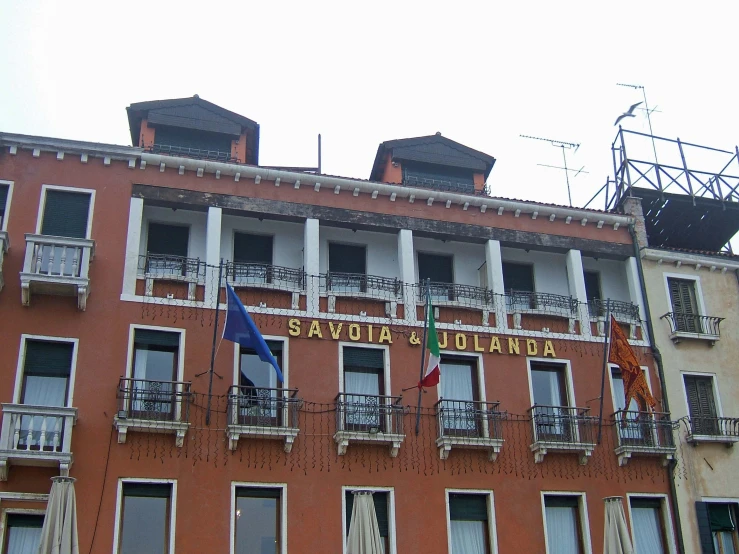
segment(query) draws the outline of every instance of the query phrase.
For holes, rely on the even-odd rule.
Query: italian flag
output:
[[[419,388],[435,386],[439,383],[440,377],[440,351],[433,313],[433,309],[429,304],[428,317],[427,342],[426,346],[429,351],[428,358],[428,362],[423,379],[419,383]]]

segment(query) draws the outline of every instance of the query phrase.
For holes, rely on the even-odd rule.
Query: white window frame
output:
[[[236,506],[236,488],[255,488],[280,489],[280,554],[287,554],[287,483],[281,483],[249,482],[235,481],[231,481],[230,522],[230,554],[234,554],[235,550],[236,530],[235,526]]]
[[[587,504],[587,497],[585,492],[575,491],[541,491],[541,502],[542,518],[545,541],[545,553],[549,554],[548,534],[547,530],[545,497],[550,496],[569,496],[578,498],[578,513],[580,520],[580,526],[582,530],[582,537],[584,554],[592,554],[592,550],[589,519],[589,514]]]
[[[7,524],[7,514],[45,515],[45,510],[37,508],[28,508],[12,507],[10,508],[4,508],[0,509],[0,544],[4,548],[6,542]],[[0,504],[4,501],[15,501],[41,503],[47,503],[49,495],[41,493],[5,492],[0,492]]]
[[[85,239],[90,239],[92,227],[95,201],[95,190],[91,189],[63,186],[57,185],[43,184],[41,190],[41,196],[37,215],[36,228],[36,234],[41,234],[43,218],[48,190],[52,190],[75,193],[84,193],[90,195],[90,200],[88,210],[87,226]]]
[[[681,371],[680,374],[681,383],[686,410],[685,414],[690,418],[690,409],[689,398],[688,398],[686,385],[684,380],[684,376],[709,377],[712,381],[712,387],[714,396],[714,400],[717,410],[716,417],[724,417],[719,392],[716,373],[687,371]]]
[[[541,362],[550,365],[562,365],[565,372],[565,384],[567,388],[567,392],[568,407],[572,408],[576,408],[575,394],[571,366],[571,361],[567,359],[557,359],[537,357],[526,357],[528,382],[530,397],[530,406],[534,407],[534,396],[532,382],[532,371],[531,362]]]
[[[481,495],[486,496],[486,501],[488,513],[488,526],[489,546],[491,554],[498,554],[497,527],[495,513],[494,491],[485,489],[467,489],[445,488],[445,497],[446,519],[447,536],[448,552],[452,552],[452,541],[450,511],[450,494],[458,494]]]
[[[616,408],[616,398],[613,377],[613,370],[621,368],[616,364],[608,363],[608,375],[610,387],[613,410],[615,414]],[[648,387],[650,394],[653,391],[651,381],[650,374],[648,366],[644,366],[640,366],[640,367],[645,377]],[[628,410],[628,406],[624,409]]]
[[[669,283],[668,279],[673,279],[693,281],[697,307],[699,316],[703,316],[707,315],[706,309],[699,276],[679,273],[663,272],[663,278],[669,312],[674,311],[669,288]]]
[[[73,350],[71,364],[66,407],[73,407],[74,388],[76,379],[76,375],[77,359],[79,347],[79,338],[59,337],[40,335],[22,334],[20,340],[20,346],[16,374],[13,399],[13,403],[17,404],[21,404],[21,399],[23,376],[26,354],[26,342],[29,340],[36,340],[49,342],[70,343],[73,345]]]
[[[176,518],[177,490],[177,479],[137,478],[119,478],[117,486],[117,496],[115,513],[113,553],[118,554],[120,546],[119,542],[122,525],[123,483],[142,484],[171,484],[170,507],[169,538],[169,547],[168,554],[175,554]]]
[[[446,356],[461,359],[467,358],[471,361],[475,360],[477,371],[478,395],[481,402],[486,402],[486,389],[485,384],[484,361],[482,353],[460,352],[453,350],[446,349],[439,352],[442,359]],[[441,386],[436,387],[437,400],[441,400]],[[441,378],[443,381],[443,373]]]
[[[4,214],[1,215],[2,219],[2,225],[0,225],[0,231],[7,231],[8,223],[12,200],[14,187],[14,181],[4,180],[0,180],[0,187],[5,185],[9,186]]]
[[[342,554],[347,554],[347,535],[349,522],[346,521],[346,492],[351,491],[360,491],[383,492],[388,493],[388,499],[389,503],[388,510],[388,532],[389,552],[385,554],[397,554],[395,512],[395,508],[394,487],[368,486],[342,486],[341,491],[342,549]]]
[[[261,335],[267,341],[282,342],[282,364],[280,367],[284,379],[282,388],[286,389],[289,388],[289,342],[288,337],[273,335]],[[241,345],[237,343],[234,343],[234,356],[233,379],[233,385],[237,386],[239,385],[240,367],[240,353]]]
[[[339,379],[339,393],[344,393],[344,376],[343,351],[344,347],[351,347],[383,350],[383,354],[384,372],[383,376],[384,384],[384,390],[379,392],[381,396],[392,396],[390,393],[391,389],[390,376],[390,358],[389,345],[377,345],[369,343],[365,343],[344,341],[338,341],[339,355],[338,353],[339,369],[338,375]]]
[[[672,522],[672,516],[668,499],[666,494],[658,493],[626,493],[627,502],[628,518],[629,518],[632,543],[636,549],[636,544],[633,523],[633,519],[631,505],[631,498],[658,499],[660,502],[660,515],[662,519],[662,524],[666,535],[665,540],[668,554],[676,554],[675,535]]]

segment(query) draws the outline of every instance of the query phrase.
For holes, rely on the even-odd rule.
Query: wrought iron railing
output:
[[[705,335],[720,336],[720,324],[725,318],[710,316],[699,315],[681,312],[670,312],[660,317],[666,319],[670,324],[672,334],[680,332],[693,333]]]
[[[165,254],[157,254],[150,253],[139,256],[139,271],[149,277],[160,279],[190,281],[199,281],[205,279],[206,264],[198,258],[190,258]]]
[[[229,425],[235,425],[278,428],[298,428],[298,414],[301,401],[297,397],[298,389],[267,388],[250,386],[232,386],[229,390],[227,410]]]
[[[512,290],[505,293],[506,301],[506,305],[509,312],[538,312],[547,313],[555,315],[570,316],[577,312],[578,301],[570,296],[548,293],[521,291]]]
[[[617,320],[636,321],[640,319],[639,307],[635,304],[630,302],[612,300],[608,299],[597,299],[593,298],[588,301],[588,306],[590,317],[604,317],[609,313],[613,315]]]
[[[617,437],[618,445],[622,447],[633,447],[645,449],[667,449],[675,447],[673,432],[673,423],[670,418],[670,414],[662,412],[646,412],[619,410],[614,415],[614,427]]]
[[[716,438],[739,439],[739,418],[715,417],[700,417],[689,419],[691,435],[697,435],[714,437]]]
[[[247,262],[227,262],[225,266],[226,278],[235,286],[247,286],[258,287],[262,285],[269,285],[277,289],[300,290],[305,289],[305,274],[303,270],[267,264]]]
[[[430,177],[424,177],[413,175],[405,175],[403,181],[404,186],[419,188],[430,189],[441,191],[463,194],[476,194],[474,183],[457,181],[453,179],[437,179]]]
[[[128,378],[120,378],[117,396],[118,400],[118,419],[139,419],[146,420],[187,422],[189,418],[189,407],[191,395],[191,382],[165,381]]]
[[[398,297],[401,293],[402,289],[402,284],[400,280],[396,278],[390,278],[379,276],[352,273],[336,272],[330,272],[325,275],[325,290],[341,294],[361,293],[371,295]]]
[[[374,434],[380,433],[393,434],[403,434],[403,418],[404,408],[400,405],[401,397],[345,393],[341,393],[336,396],[337,431],[350,431]]]
[[[439,437],[457,437],[502,439],[502,424],[505,414],[499,411],[499,402],[492,402],[453,400],[441,399],[435,405]]]
[[[599,419],[589,415],[591,409],[587,408],[558,406],[535,405],[528,410],[532,419],[535,442],[545,442],[569,444],[594,444],[594,429]]]
[[[476,305],[486,305],[491,302],[492,294],[488,289],[481,287],[451,283],[429,282],[428,285],[432,303],[437,300],[441,302],[448,301],[459,302],[463,304]],[[425,301],[426,297],[427,283],[419,283],[417,286],[417,296],[419,301]]]
[[[198,159],[212,160],[224,162],[237,162],[238,160],[232,157],[230,151],[226,151],[203,149],[183,147],[174,145],[156,144],[146,150],[156,154],[174,155]]]

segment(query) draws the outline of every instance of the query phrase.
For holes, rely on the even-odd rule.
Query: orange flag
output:
[[[648,407],[653,410],[656,406],[656,402],[651,394],[643,372],[625,334],[613,316],[611,316],[610,329],[610,348],[608,361],[619,366],[624,384],[625,404],[627,410],[632,398],[636,399],[641,411],[647,411]]]

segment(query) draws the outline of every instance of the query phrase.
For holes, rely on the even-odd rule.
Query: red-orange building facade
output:
[[[163,543],[150,552],[343,552],[349,491],[372,489],[389,553],[452,552],[453,534],[482,530],[486,552],[561,552],[569,521],[574,521],[578,553],[602,551],[605,497],[634,495],[654,504],[666,553],[674,550],[667,464],[674,454],[673,444],[655,423],[645,432],[612,419],[620,405],[617,372],[605,378],[602,430],[598,433],[606,298],[630,337],[658,403],[662,388],[645,337],[639,278],[627,216],[491,197],[480,190],[496,160],[437,135],[382,144],[369,181],[256,166],[258,127],[203,101],[132,105],[134,148],[0,133],[0,187],[6,191],[2,214],[1,367],[0,505],[6,553],[18,517],[43,513],[51,477],[67,471],[76,481],[81,552],[132,552],[131,531],[165,518]],[[284,384],[252,355],[221,339],[226,280],[233,285],[282,365]],[[427,279],[442,350],[442,385],[423,393],[417,431],[417,400]],[[233,137],[225,160],[192,141],[193,120],[208,120],[196,130]],[[160,127],[187,128],[187,143],[168,150],[156,142]],[[211,395],[209,388],[214,329],[216,349]]]

